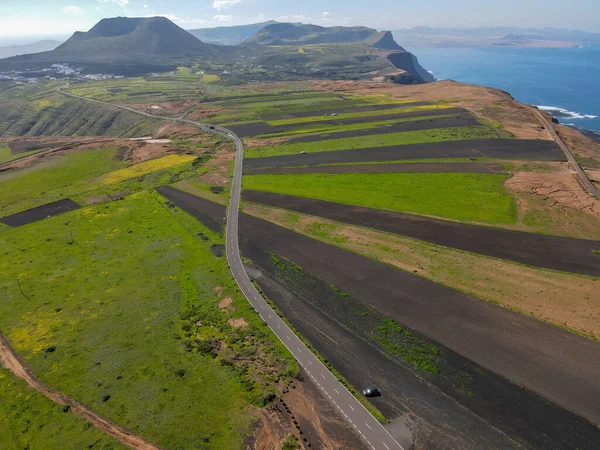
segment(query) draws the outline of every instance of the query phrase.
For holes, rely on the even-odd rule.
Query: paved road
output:
[[[226,254],[230,269],[241,291],[271,329],[294,356],[313,381],[337,408],[344,417],[354,428],[370,448],[377,450],[405,450],[402,446],[395,440],[383,426],[337,379],[304,344],[273,310],[253,285],[242,264],[239,248],[239,207],[241,194],[244,148],[242,140],[228,129],[194,121],[157,116],[141,112],[134,109],[86,98],[63,92],[60,87],[57,91],[68,96],[126,110],[152,118],[190,124],[198,127],[205,131],[220,135],[232,140],[236,146],[235,168],[232,182],[226,229]]]
[[[589,193],[597,198],[600,198],[600,193],[591,182],[576,160],[567,146],[558,135],[553,125],[537,107],[529,105],[524,105],[531,110],[550,133],[553,139],[558,145],[572,167],[576,172],[582,185]],[[510,95],[505,93],[506,92],[499,91],[500,95],[511,101],[515,101]]]
[[[564,143],[555,130],[553,124],[536,108],[532,106],[532,109],[536,115],[548,130],[565,155],[570,164],[576,172],[582,184],[587,191],[595,197],[600,198],[600,191],[598,191],[588,178],[568,148]]]

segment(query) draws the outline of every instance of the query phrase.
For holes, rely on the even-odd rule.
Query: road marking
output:
[[[288,340],[291,340],[289,335],[287,336],[286,336]]]
[[[326,378],[321,372],[321,376],[323,379],[327,379]]]
[[[297,349],[300,353],[302,351],[300,347],[297,347]]]
[[[365,425],[370,429],[371,429],[371,426],[367,423],[365,421]]]
[[[217,127],[210,128],[208,124],[193,121],[183,118],[168,118],[156,115],[147,114],[132,108],[124,107],[63,92],[58,87],[57,91],[70,97],[79,98],[99,104],[112,106],[148,117],[164,120],[169,120],[180,123],[187,123],[199,127],[201,130],[206,131],[232,139],[236,146],[236,158],[243,158],[244,149],[242,140],[228,130]],[[231,192],[231,201],[229,206],[231,222],[227,222],[227,235],[237,235],[238,233],[237,219],[239,211],[235,206],[239,206],[240,189],[238,185],[241,177],[242,166],[236,163],[234,174],[234,182]],[[252,295],[249,296],[244,294],[249,301],[254,305],[260,304],[260,308],[264,310],[266,308],[259,302],[263,300],[255,289],[253,285],[236,279],[241,291],[248,290]],[[234,261],[230,266],[232,273],[242,278],[247,275],[242,267],[241,267]],[[360,434],[371,447],[376,450],[374,446],[369,442],[355,424],[350,421]],[[231,245],[227,246],[228,253],[234,253],[236,249]],[[309,374],[319,387],[326,392],[316,380]],[[333,402],[340,411],[343,412],[339,405],[332,399]],[[385,428],[384,430],[389,435],[393,442],[397,443]],[[386,449],[389,449],[388,445],[384,442],[382,442]],[[271,308],[267,307],[268,311],[272,312]],[[258,299],[253,303],[252,298]],[[63,88],[69,86],[68,82]],[[337,389],[333,390],[339,395]],[[289,341],[291,336],[286,336]],[[307,360],[312,365],[313,361]],[[239,251],[236,259],[239,259]],[[371,427],[366,423],[365,424],[371,429]],[[268,318],[272,318],[271,313]],[[264,316],[260,316],[264,321]],[[325,378],[323,374],[320,375]],[[347,418],[349,417],[344,413]]]
[[[277,328],[280,329],[281,328],[279,324],[277,324]]]
[[[338,390],[334,388],[334,390],[338,395],[341,394],[337,391]]]
[[[353,407],[351,406],[353,405],[347,405],[353,410],[351,411],[355,411]]]
[[[308,362],[312,365],[313,364],[311,360],[308,360]]]

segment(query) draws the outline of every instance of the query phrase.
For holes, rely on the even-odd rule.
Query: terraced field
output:
[[[339,203],[399,211],[412,212],[433,216],[461,220],[494,224],[501,223],[514,223],[516,218],[516,210],[513,199],[503,185],[508,176],[495,174],[447,173],[349,173],[343,174],[254,175],[245,177],[244,184],[245,188],[251,190],[287,194]]]

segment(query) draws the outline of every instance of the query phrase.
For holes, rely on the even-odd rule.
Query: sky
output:
[[[119,16],[142,17],[159,15],[167,17],[185,29],[253,23],[272,19],[280,21],[298,21],[328,26],[337,25],[363,25],[382,30],[392,30],[417,26],[444,27],[459,27],[502,26],[576,28],[600,33],[600,0],[507,0],[498,1],[482,0],[378,0],[374,2],[357,0],[168,0],[0,0],[0,40],[18,37],[48,36],[67,37],[75,31],[86,31],[103,18]]]

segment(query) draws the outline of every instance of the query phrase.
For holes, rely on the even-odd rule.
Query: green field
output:
[[[444,109],[453,108],[449,105],[440,105],[432,104],[430,105],[426,105],[410,107],[369,111],[364,111],[345,113],[340,113],[335,116],[326,116],[322,115],[306,117],[301,117],[288,119],[272,120],[268,121],[269,124],[275,126],[308,123],[332,120],[339,120],[366,117],[376,117],[381,115],[398,114],[403,114],[431,110],[433,112],[441,109],[442,114]]]
[[[294,136],[302,134],[312,135],[315,134],[326,136],[331,133],[371,129],[381,127],[403,123],[443,118],[450,117],[454,117],[451,115],[434,115],[430,116],[425,116],[391,119],[380,121],[374,121],[343,125],[335,125],[321,124],[317,122],[313,123],[306,123],[304,127],[280,132],[253,136],[255,138],[271,138],[289,136]]]
[[[310,112],[322,110],[332,110],[344,108],[351,108],[369,105],[392,104],[403,104],[411,100],[393,100],[384,95],[358,96],[343,96],[333,93],[313,91],[287,94],[283,96],[270,96],[227,100],[210,104],[211,108],[220,106],[226,110],[214,114],[210,116],[215,122],[227,122],[227,124],[261,121],[265,118],[276,116],[283,116],[287,114]]]
[[[486,126],[478,126],[474,127],[466,127],[444,128],[366,136],[325,140],[316,142],[306,142],[286,144],[275,146],[250,148],[245,151],[245,158],[256,158],[283,155],[298,154],[303,151],[309,153],[388,146],[421,143],[480,139],[491,139],[498,138],[497,134],[490,128]]]
[[[137,164],[133,164],[119,160],[116,156],[117,148],[112,147],[104,149],[82,151],[54,157],[43,162],[22,170],[0,173],[0,218],[19,212],[69,197],[83,205],[122,197],[126,195],[156,186],[175,182],[198,173],[203,163],[208,159],[209,155],[198,156],[194,155],[170,155]]]
[[[34,150],[20,153],[16,154],[13,154],[8,146],[4,146],[0,145],[0,164],[6,163],[28,156],[29,156],[40,152],[44,150]]]
[[[78,152],[63,156],[58,156],[42,163],[22,170],[0,174],[0,216],[5,216],[68,197],[82,191],[89,180],[110,171],[125,167],[125,163],[115,158],[117,148],[107,148],[98,150]]]
[[[83,419],[69,412],[65,412],[62,407],[31,388],[22,380],[17,378],[4,368],[0,367],[0,437],[1,449],[6,450],[39,449],[55,450],[53,449],[75,450],[90,448],[102,450],[120,450],[128,448],[92,426]]]
[[[429,215],[452,219],[493,224],[515,223],[516,219],[516,206],[511,196],[502,185],[508,176],[489,174],[447,173],[380,173],[356,174],[343,174],[252,175],[244,177],[244,189],[265,191],[368,207]]]
[[[142,192],[120,201],[91,207],[4,232],[5,239],[0,264],[0,328],[40,379],[54,388],[80,401],[98,413],[167,449],[194,448],[200,442],[209,442],[211,448],[239,449],[253,428],[252,405],[261,405],[276,388],[274,383],[285,380],[297,372],[296,364],[237,289],[224,257],[218,258],[210,251],[211,244],[224,242],[222,237],[211,232],[190,216],[176,209],[170,209],[149,192]],[[234,329],[226,322],[230,318],[244,318],[248,327]],[[232,297],[231,308],[221,311],[217,304],[224,297]],[[210,239],[206,243],[197,236],[199,231]],[[28,299],[20,294],[17,279]]]

